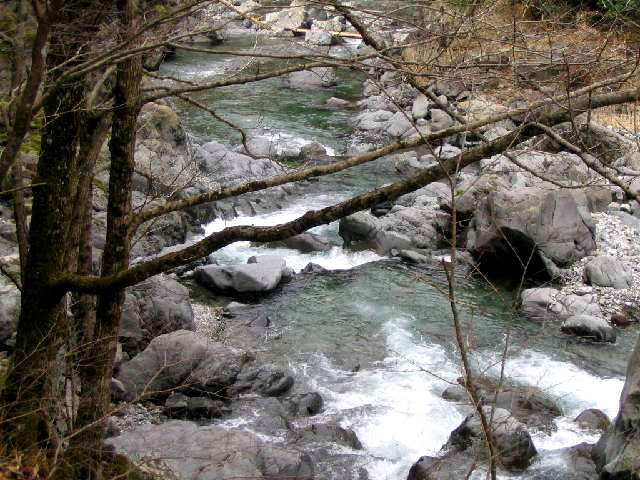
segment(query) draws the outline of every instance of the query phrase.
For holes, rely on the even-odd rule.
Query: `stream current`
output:
[[[363,451],[330,445],[318,446],[331,453],[316,466],[317,478],[333,479],[362,478],[364,470],[372,480],[404,480],[411,465],[422,455],[436,455],[450,433],[463,419],[467,411],[441,398],[442,391],[461,374],[443,275],[437,268],[421,269],[383,258],[370,251],[353,252],[337,246],[328,252],[307,254],[281,248],[275,249],[239,242],[215,253],[220,264],[245,263],[248,257],[258,254],[281,255],[296,272],[312,261],[332,271],[286,285],[260,302],[259,307],[267,311],[279,330],[262,344],[263,356],[295,373],[297,392],[318,391],[326,402],[322,414],[299,422],[338,423],[355,431],[363,445]],[[634,339],[632,332],[622,332],[616,345],[588,345],[557,335],[557,326],[535,325],[513,313],[514,291],[508,286],[490,286],[475,279],[461,278],[459,288],[463,317],[471,341],[475,366],[497,374],[505,340],[509,341],[506,376],[514,382],[541,387],[554,397],[563,410],[553,433],[532,432],[539,455],[533,465],[518,478],[562,478],[563,464],[553,450],[598,439],[598,434],[582,429],[571,420],[586,408],[600,408],[613,419],[624,380],[624,367]],[[255,135],[284,134],[294,142],[318,141],[337,153],[345,152],[350,141],[352,112],[323,109],[324,100],[333,96],[357,101],[363,79],[341,72],[336,88],[305,92],[288,89],[280,79],[218,89],[195,97]],[[389,181],[365,166],[355,170],[322,178],[306,195],[272,214],[215,221],[205,226],[206,233],[241,224],[271,225],[290,220],[311,209],[320,208]],[[164,64],[161,73],[190,80],[212,79],[241,67],[247,60],[233,56],[180,52],[176,58]],[[240,138],[226,126],[215,123],[208,114],[180,104],[180,114],[189,129],[204,140],[215,140],[230,145],[237,144]],[[230,428],[259,430],[254,424],[261,413],[257,408],[249,416],[245,410],[223,423]],[[292,40],[258,40],[266,51],[284,51]],[[311,230],[340,244],[337,223]],[[229,41],[221,48],[243,50],[255,48],[255,38]],[[277,434],[262,435],[277,444],[281,440]]]

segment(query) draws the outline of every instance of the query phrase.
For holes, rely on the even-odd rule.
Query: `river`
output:
[[[405,479],[410,465],[423,455],[435,455],[465,415],[465,410],[441,398],[442,391],[461,374],[443,275],[437,267],[420,269],[381,257],[372,252],[351,252],[338,246],[326,253],[302,254],[292,250],[259,247],[241,241],[215,253],[217,260],[222,264],[244,263],[251,254],[273,254],[283,256],[296,272],[311,261],[333,271],[293,282],[261,301],[258,307],[268,311],[279,331],[261,344],[262,355],[294,372],[297,391],[318,391],[326,402],[321,416],[299,422],[332,422],[355,430],[364,447],[363,451],[329,445],[319,446],[330,453],[318,467],[318,478],[338,480],[361,478],[364,470],[372,480]],[[514,291],[507,286],[491,286],[474,278],[461,278],[459,284],[463,315],[476,367],[496,374],[505,340],[510,343],[506,365],[507,377],[514,381],[543,388],[554,397],[564,411],[552,433],[532,433],[540,456],[520,478],[530,478],[548,471],[542,478],[562,478],[563,466],[553,450],[586,441],[594,442],[599,435],[580,428],[571,420],[585,408],[600,408],[612,418],[617,412],[625,361],[633,341],[633,333],[622,333],[616,345],[588,345],[556,334],[557,327],[531,324],[513,312]],[[342,73],[337,88],[308,92],[290,90],[278,79],[220,89],[196,97],[221,115],[256,134],[272,135],[283,132],[291,138],[318,141],[339,154],[352,147],[351,111],[328,110],[321,106],[331,96],[357,101],[362,80],[352,73]],[[267,215],[214,221],[204,227],[207,233],[238,224],[272,225],[290,220],[310,209],[320,208],[391,180],[363,166],[355,171],[325,177],[286,208]],[[247,58],[180,52],[176,58],[164,64],[161,73],[189,80],[211,79],[241,67]],[[227,127],[214,122],[208,114],[183,105],[180,112],[188,128],[199,138],[235,144],[239,137]],[[243,410],[224,422],[230,428],[258,429],[259,407],[249,415]],[[246,50],[253,48],[255,39],[230,40],[220,48]],[[265,51],[283,51],[289,41],[258,39]],[[312,231],[340,243],[336,223]],[[277,432],[270,434],[274,443],[281,441]]]

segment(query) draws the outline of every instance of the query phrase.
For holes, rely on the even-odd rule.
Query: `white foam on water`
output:
[[[436,345],[427,345],[416,339],[408,329],[413,320],[404,316],[388,321],[383,328],[387,341],[389,355],[372,368],[355,373],[333,369],[325,359],[323,380],[315,379],[316,384],[326,403],[326,415],[341,417],[341,424],[354,430],[370,457],[365,465],[372,480],[381,480],[406,478],[410,467],[419,457],[430,454],[434,456],[446,441],[451,431],[462,421],[463,417],[452,404],[442,399],[440,395],[447,383],[427,373],[434,372],[451,380],[459,375],[457,367],[449,361],[443,348]]]
[[[617,414],[620,395],[625,380],[618,378],[603,378],[592,374],[571,363],[554,360],[547,355],[533,350],[526,350],[515,357],[509,358],[506,367],[507,377],[524,384],[537,386],[547,392],[558,401],[567,417],[574,417],[587,408],[597,408],[603,411],[612,418]]]
[[[275,255],[283,257],[286,261],[288,266],[298,271],[305,267],[310,261],[330,270],[343,269],[350,269],[363,264],[383,259],[383,257],[371,251],[352,252],[339,246],[332,247],[329,251],[323,252],[302,253],[295,250],[284,248],[271,248],[264,246],[254,246],[249,242],[237,242],[217,251],[214,256],[222,264],[243,264],[253,255]],[[297,204],[281,211],[249,217],[245,216],[239,217],[229,220],[218,219],[204,226],[205,236],[220,231],[227,227],[243,225],[264,226],[270,226],[288,222],[294,220],[310,210],[320,208],[340,200],[334,196],[320,195],[303,203]],[[323,236],[336,237],[337,221],[332,224],[320,226],[309,231]]]

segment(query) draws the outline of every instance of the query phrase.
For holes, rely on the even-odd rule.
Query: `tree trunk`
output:
[[[69,467],[68,478],[87,480],[98,480],[104,478],[102,470],[102,451],[110,402],[113,365],[117,347],[118,333],[124,299],[124,289],[116,288],[105,291],[98,298],[95,331],[83,376],[83,389],[76,424],[79,433],[70,440],[68,461]],[[129,264],[130,238],[128,220],[131,210],[131,187],[134,168],[134,154],[136,135],[136,123],[140,107],[140,84],[142,77],[142,57],[134,57],[119,65],[116,80],[111,136],[109,144],[111,156],[107,234],[101,274],[107,276],[126,269]],[[135,28],[137,4],[136,0],[128,0],[120,5],[126,35]]]
[[[74,195],[71,178],[75,173],[72,168],[76,150],[77,115],[74,111],[83,94],[83,86],[77,83],[65,86],[54,93],[44,105],[46,124],[35,182],[45,184],[34,190],[28,254],[21,298],[21,310],[12,367],[7,377],[1,400],[4,432],[11,446],[25,452],[34,452],[53,447],[51,439],[55,439],[56,399],[54,393],[57,379],[52,374],[60,346],[58,326],[65,315],[63,291],[51,288],[56,278],[65,271],[68,254],[68,227]]]

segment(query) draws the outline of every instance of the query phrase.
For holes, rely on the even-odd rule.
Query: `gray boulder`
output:
[[[600,317],[582,314],[584,315],[574,315],[566,319],[561,326],[561,332],[585,338],[597,342],[606,342],[615,343],[616,339],[616,335],[615,330],[604,318]]]
[[[323,405],[323,398],[316,392],[308,392],[310,393],[297,394],[285,399],[284,403],[286,408],[290,415],[295,416],[311,416],[321,412]]]
[[[333,42],[333,37],[331,33],[322,31],[316,31],[312,30],[305,33],[305,42],[315,45],[326,46],[330,46]]]
[[[596,250],[595,235],[595,226],[591,218],[585,194],[580,196],[564,191],[548,191],[536,188],[523,188],[518,190],[508,191],[502,190],[491,193],[482,201],[476,210],[467,235],[467,246],[479,263],[480,268],[491,274],[520,278],[523,273],[533,276],[548,278],[552,275],[544,259],[548,259],[560,267],[565,267]]]
[[[432,131],[437,131],[445,129],[453,126],[454,122],[453,120],[445,111],[437,109],[431,109],[430,112],[429,124]]]
[[[334,67],[315,67],[314,69],[290,73],[288,76],[288,84],[290,88],[292,88],[304,90],[315,89],[332,86],[336,84],[336,73]]]
[[[400,137],[408,131],[413,128],[413,124],[409,118],[407,113],[403,112],[396,112],[389,120],[387,126],[387,133],[393,137]]]
[[[0,351],[7,350],[10,346],[11,341],[16,331],[20,310],[20,304],[21,298],[20,291],[12,284],[0,286]]]
[[[581,315],[602,316],[603,314],[600,308],[597,297],[589,294],[580,296],[571,294],[566,294],[552,288],[533,288],[523,290],[521,294],[521,313],[525,316],[533,320],[541,322],[548,321],[563,321],[574,315]]]
[[[349,101],[335,97],[332,97],[327,100],[326,100],[324,105],[329,108],[340,109],[352,108],[353,104]]]
[[[221,400],[213,400],[206,397],[190,397],[178,392],[174,392],[166,400],[164,406],[164,411],[170,419],[180,419],[203,420],[220,417],[229,410]]]
[[[264,22],[269,25],[270,25],[273,30],[278,31],[294,29],[304,27],[308,17],[308,10],[304,3],[294,0],[291,5],[280,10],[268,13],[265,16]]]
[[[198,268],[195,272],[195,278],[197,282],[217,292],[232,293],[254,293],[271,291],[276,288],[284,276],[287,276],[289,271],[285,261],[281,257],[264,255],[256,257],[254,262],[242,265],[224,266],[211,265]]]
[[[582,427],[592,430],[598,430],[605,431],[611,425],[611,421],[607,415],[602,410],[591,408],[580,413],[573,421]]]
[[[476,460],[463,452],[450,451],[444,455],[439,457],[423,456],[417,462],[412,465],[408,475],[407,480],[458,480],[466,478],[468,474],[476,465]]]
[[[632,271],[626,264],[615,258],[610,256],[598,256],[586,264],[584,271],[584,276],[586,283],[603,287],[612,287],[618,289],[631,288],[633,280]]]
[[[592,454],[595,464],[602,478],[619,479],[637,479],[640,471],[640,342],[637,342],[628,365],[626,379],[620,398],[620,409],[613,422],[602,436],[594,448]]]
[[[361,443],[354,431],[350,429],[343,428],[337,425],[323,424],[312,424],[312,425],[294,430],[289,436],[290,441],[294,443],[324,443],[329,442],[344,446],[355,450],[359,450],[363,448]]]
[[[191,306],[188,289],[173,279],[165,275],[157,275],[133,287],[127,288],[119,332],[119,340],[122,344],[123,350],[132,356],[143,350],[152,339],[160,335],[178,330],[195,330],[193,311]]]
[[[231,393],[238,394],[249,392],[257,393],[267,396],[279,396],[290,390],[294,383],[294,379],[290,375],[286,375],[283,371],[271,365],[259,365],[257,366],[248,366],[239,374],[231,390]]]
[[[435,226],[438,214],[433,208],[411,207],[396,205],[385,216],[377,218],[368,212],[360,212],[342,219],[339,224],[339,233],[347,246],[372,249],[381,254],[389,254],[391,250],[432,249],[438,248],[440,237]]]
[[[271,242],[266,245],[273,248],[282,247],[298,250],[303,253],[318,252],[323,252],[328,251],[333,247],[332,243],[320,236],[312,233],[303,233],[278,242]]]
[[[202,170],[217,181],[222,182],[275,175],[283,172],[283,168],[275,162],[267,158],[260,158],[256,159],[230,150],[225,146],[215,141],[211,141],[196,149],[195,156]],[[271,145],[268,139],[250,140],[250,144],[256,151],[249,147],[253,155],[269,157]]]
[[[116,437],[108,439],[106,443],[147,469],[157,473],[163,478],[174,478],[178,480],[218,480],[225,478],[312,478],[314,472],[312,463],[307,455],[279,444],[275,445],[263,441],[254,433],[243,431],[232,431],[216,425],[199,426],[191,422],[175,420],[158,425],[143,425]]]
[[[116,377],[126,388],[126,400],[131,401],[143,395],[153,398],[165,398],[170,391],[177,389],[192,390],[200,394],[207,392],[214,396],[225,397],[227,389],[234,383],[245,361],[242,355],[219,343],[208,340],[190,331],[180,330],[154,338],[146,349],[132,359],[121,365]]]
[[[509,411],[496,407],[493,411],[493,420],[491,432],[492,438],[500,464],[507,470],[521,470],[527,467],[537,452],[530,435],[523,424],[516,420]],[[476,414],[468,416],[451,434],[445,448],[450,450],[465,451],[470,450],[479,455],[486,454],[486,449],[484,445],[484,435],[482,431],[480,417]],[[491,414],[491,408],[483,406],[483,410],[488,420]]]

